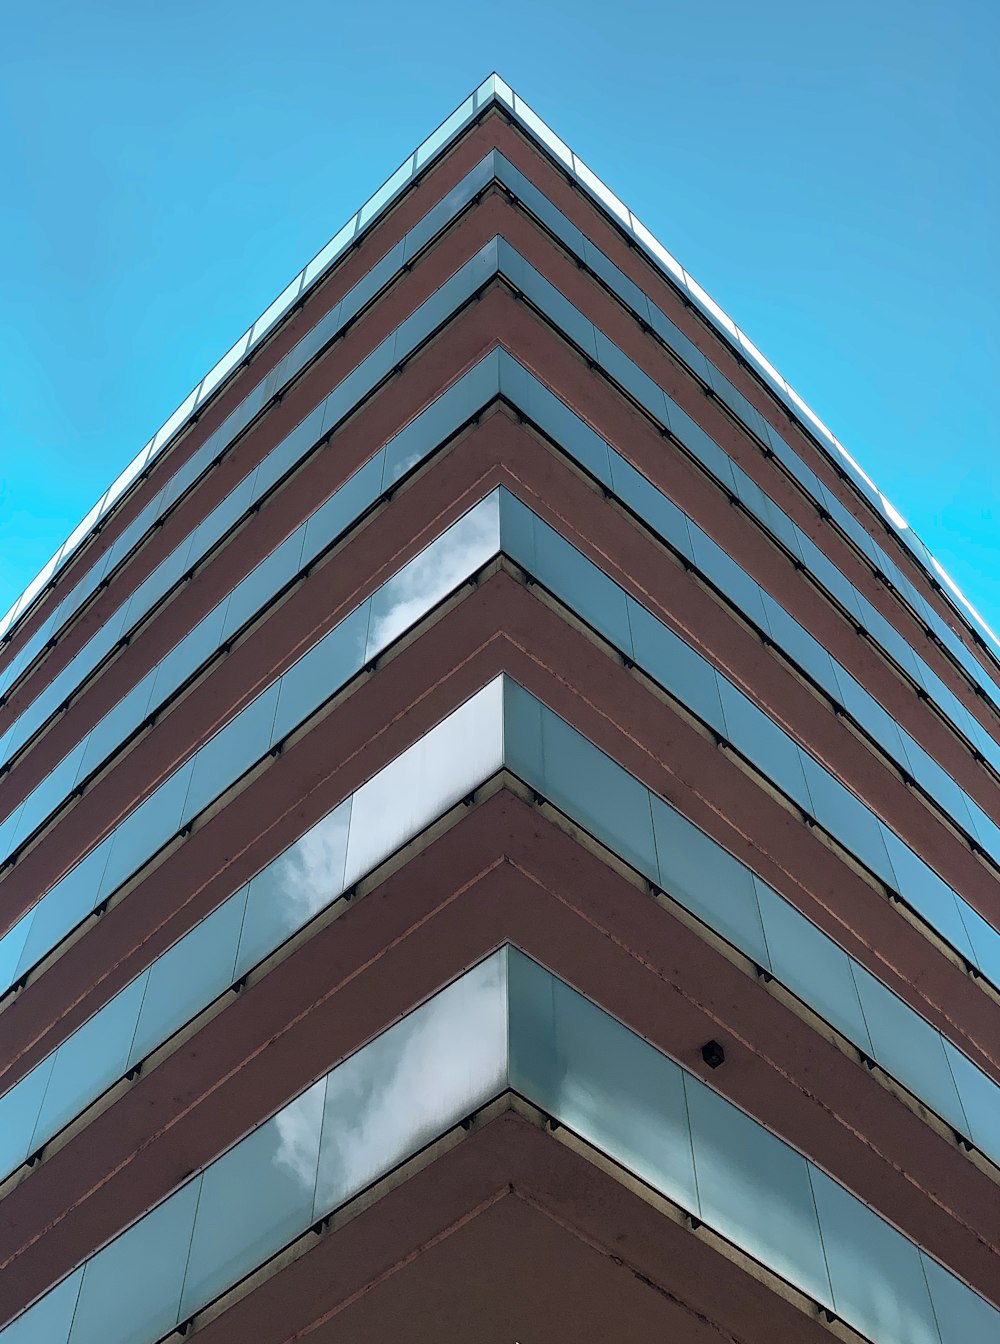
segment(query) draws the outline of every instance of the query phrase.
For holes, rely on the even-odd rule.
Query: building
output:
[[[999,666],[995,649],[917,538],[752,344],[611,193],[494,75],[392,176],[194,391],[70,538],[8,616],[0,675],[0,991],[0,1344],[149,1344],[184,1334],[209,1344],[357,1341],[874,1341],[878,1344],[968,1344],[1000,1338],[997,1201],[1000,1160]]]

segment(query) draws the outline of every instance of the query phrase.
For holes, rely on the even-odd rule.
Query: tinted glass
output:
[[[654,794],[651,800],[661,887],[684,906],[763,967],[768,968],[770,964],[752,876],[748,869],[720,846]]]
[[[567,1126],[688,1209],[698,1207],[682,1074],[678,1066],[606,1013],[513,948],[509,951],[510,1083]]]
[[[407,1016],[328,1074],[314,1217],[321,1216],[357,1193],[381,1174],[502,1091],[506,1083],[507,1028],[505,957],[496,954]]]
[[[350,797],[318,823],[249,882],[235,973],[239,977],[276,948],[342,891],[345,868],[351,808]]]
[[[181,1318],[186,1318],[250,1272],[309,1225],[312,1213],[326,1081],[321,1080],[217,1160],[204,1172],[181,1303]]]
[[[97,1254],[86,1265],[77,1308],[70,1335],[70,1344],[145,1344],[176,1324],[201,1177],[188,1183]]]
[[[918,1248],[816,1167],[810,1171],[832,1286],[835,1311],[873,1340],[905,1341],[911,1344],[940,1344]]]
[[[830,1305],[832,1295],[806,1159],[695,1078],[685,1077],[701,1215],[708,1223],[820,1302]]]
[[[141,1059],[232,984],[237,947],[243,916],[245,890],[227,900],[151,964],[129,1058],[129,1066]]]

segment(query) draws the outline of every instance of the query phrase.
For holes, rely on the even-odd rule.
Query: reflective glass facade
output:
[[[741,331],[568,148],[494,75],[406,161],[180,406],[8,615],[0,668],[0,1339],[5,1344],[155,1343],[192,1328],[234,1342],[266,1326],[282,1338],[387,1337],[405,1311],[418,1339],[529,1339],[546,1330],[522,1260],[537,1233],[567,1334],[580,1338],[612,1299],[623,1338],[853,1338],[950,1344],[998,1337],[995,1192],[1000,1180],[1000,669],[942,594],[931,556]],[[451,1254],[491,1265],[490,1284],[449,1268]],[[387,1261],[409,1267],[385,1288]]]

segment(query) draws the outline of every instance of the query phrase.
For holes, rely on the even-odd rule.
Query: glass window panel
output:
[[[280,679],[276,712],[270,739],[272,744],[282,739],[347,682],[364,664],[369,624],[370,599],[346,617],[284,673]]]
[[[478,965],[334,1069],[328,1076],[314,1216],[326,1214],[503,1090],[507,1082],[507,1017],[505,959],[501,952]]]
[[[326,1082],[323,1078],[209,1166],[203,1177],[179,1317],[186,1318],[245,1276],[311,1224]]]
[[[512,947],[509,952],[510,1085],[660,1191],[693,1212],[698,1207],[684,1088],[680,1068],[641,1038]]]
[[[629,463],[617,453],[610,453],[611,486],[619,498],[676,550],[690,560],[694,555],[688,518],[680,509]]]
[[[251,880],[245,899],[246,905],[234,975],[241,976],[279,946],[343,890],[352,801],[349,797]]]
[[[500,768],[503,761],[503,680],[497,677],[365,783],[353,796],[347,859],[344,881],[349,886]]]
[[[959,906],[963,928],[968,930],[968,937],[971,941],[972,953],[970,960],[996,985],[1000,985],[1000,935],[973,907],[963,902]]]
[[[709,367],[707,359],[697,347],[651,300],[649,306],[649,320],[654,330],[664,343],[706,384],[709,380]]]
[[[806,1159],[694,1077],[684,1075],[702,1219],[819,1302],[830,1305],[832,1296]]]
[[[232,637],[251,617],[256,615],[278,592],[296,576],[300,568],[305,532],[305,528],[301,526],[287,537],[240,582],[235,587],[224,605],[225,615],[219,638],[220,644]]]
[[[809,809],[812,804],[803,769],[800,750],[790,737],[757,706],[725,678],[720,676],[719,684],[727,735],[735,747],[741,752],[767,777],[804,808]]]
[[[703,832],[653,794],[651,802],[659,868],[659,882],[662,888],[698,917],[760,965],[769,969],[770,964],[752,875],[748,869]]]
[[[690,453],[726,488],[735,493],[735,479],[731,460],[724,451],[697,422],[690,417],[676,402],[670,401],[668,407],[671,430]]]
[[[538,272],[524,261],[508,244],[500,249],[501,264],[504,271],[515,284],[519,285],[534,303],[572,340],[595,362],[600,362],[594,326],[562,293]]]
[[[158,663],[155,670],[156,674],[149,702],[151,707],[160,705],[182,685],[208,659],[220,648],[223,638],[223,630],[226,613],[226,600],[209,611]]]
[[[800,530],[789,517],[774,501],[766,497],[762,519],[763,523],[786,548],[795,556],[801,558],[802,552]]]
[[[544,796],[646,876],[655,880],[657,867],[648,789],[558,716],[543,706],[542,719],[543,774],[540,780],[528,780]]]
[[[516,774],[526,783],[538,789],[542,787],[545,775],[542,741],[543,708],[539,701],[509,677],[503,679],[503,726],[504,736],[503,757],[504,765]]]
[[[182,823],[181,810],[191,776],[192,764],[190,760],[170,776],[112,832],[110,854],[101,880],[98,899],[103,899],[147,862],[150,857],[177,832]]]
[[[762,592],[767,630],[777,647],[796,663],[823,688],[829,693],[835,694],[837,690],[833,662],[827,650],[815,639],[767,593]]]
[[[824,1173],[812,1166],[810,1171],[833,1290],[835,1312],[873,1340],[905,1341],[909,1344],[940,1344],[918,1248]]]
[[[969,1127],[966,1133],[980,1149],[996,1162],[1000,1160],[1000,1087],[946,1038],[942,1038],[945,1051]]]
[[[893,885],[895,877],[878,820],[859,799],[807,753],[803,751],[801,757],[815,817],[846,849],[854,854],[886,882]]]
[[[209,804],[265,754],[269,747],[281,680],[271,684],[205,744],[194,757],[190,786],[184,804],[181,820],[183,825]]]
[[[845,708],[897,762],[906,762],[907,758],[903,748],[903,741],[894,719],[885,711],[853,676],[836,662],[834,668],[839,699]]]
[[[84,1270],[82,1265],[61,1282],[25,1312],[9,1324],[2,1332],[3,1344],[66,1344],[75,1311]]]
[[[176,1322],[201,1180],[199,1176],[168,1198],[93,1257],[85,1266],[83,1282],[70,1336],[70,1344],[144,1344],[169,1330]]]
[[[54,1061],[54,1054],[49,1054],[0,1097],[0,1180],[28,1158],[33,1151],[31,1145],[43,1099]]]
[[[231,490],[227,496],[216,506],[198,526],[193,535],[191,550],[192,562],[206,554],[237,522],[249,508],[253,498],[255,472],[251,472]]]
[[[40,1112],[32,1143],[35,1148],[53,1136],[125,1073],[148,972],[144,971],[67,1038],[56,1050],[54,1064]]]
[[[852,968],[872,1041],[874,1056],[882,1066],[962,1133],[968,1135],[969,1128],[948,1063],[940,1033],[859,964],[855,963]]]
[[[958,1279],[934,1259],[921,1252],[921,1258],[928,1285],[942,1344],[966,1344],[1000,1338],[1000,1314],[995,1307]]]
[[[621,650],[630,655],[632,650],[626,595],[622,589],[574,547],[513,496],[504,491],[501,508],[501,532],[503,548],[558,597]]]
[[[359,519],[380,496],[382,485],[383,460],[381,454],[376,454],[346,480],[306,521],[303,563],[310,562]]]
[[[142,1059],[232,984],[247,892],[245,888],[224,902],[151,964],[128,1058],[129,1066]]]
[[[113,832],[54,885],[36,905],[17,969],[17,976],[21,975],[43,957],[92,911],[99,898],[100,887],[114,837]]]
[[[674,695],[695,714],[720,732],[725,729],[719,690],[719,678],[714,668],[699,654],[645,608],[629,598],[629,614],[635,661],[657,681]]]
[[[317,442],[322,433],[323,403],[319,404],[281,440],[261,462],[253,478],[251,502],[256,502],[265,494],[289,471],[296,465]]]
[[[179,582],[191,563],[191,545],[193,538],[189,534],[171,552],[135,590],[128,601],[125,625],[130,628],[147,613]]]
[[[23,800],[8,816],[0,825],[0,855],[5,856],[10,853],[13,847],[12,842],[18,828],[24,805]],[[0,963],[2,963],[2,954],[0,954]]]
[[[630,359],[600,330],[595,329],[598,361],[606,371],[639,405],[647,410],[660,424],[669,425],[668,402],[662,389],[641,369]]]
[[[499,493],[494,491],[409,562],[373,594],[366,659],[371,659],[466,579],[498,551],[500,542],[499,513]]]
[[[318,352],[331,341],[343,324],[344,302],[336,302],[296,344],[282,363],[278,377],[268,383],[270,393],[282,387],[307,365]]]
[[[98,722],[86,740],[77,779],[84,780],[105,761],[109,755],[139,727],[149,711],[151,696],[158,669],[153,668]]]
[[[851,959],[835,942],[763,882],[754,878],[771,967],[776,978],[868,1055],[874,1054],[851,967]]]
[[[961,903],[952,889],[891,830],[883,827],[883,834],[895,876],[894,885],[899,894],[945,938],[968,958],[978,965],[974,943],[970,938]],[[1000,959],[996,967],[1000,971]]]
[[[18,969],[36,907],[21,916],[0,938],[0,993],[17,979]]]

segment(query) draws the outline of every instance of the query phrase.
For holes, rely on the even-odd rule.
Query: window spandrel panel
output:
[[[343,890],[352,801],[348,798],[307,832],[250,881],[234,973],[239,978],[304,925]]]
[[[208,1167],[203,1176],[180,1307],[180,1319],[185,1319],[245,1276],[309,1226],[312,1216],[326,1080],[321,1079]]]
[[[180,824],[187,823],[252,766],[269,748],[280,682],[273,682],[200,748],[194,758],[190,784],[184,804]]]
[[[32,1143],[34,1147],[49,1139],[125,1073],[148,972],[144,971],[76,1030],[58,1047]]]
[[[26,1311],[12,1321],[2,1331],[3,1344],[67,1344],[84,1272],[82,1265],[72,1273]]]
[[[148,1344],[176,1324],[201,1178],[197,1177],[172,1195],[87,1262],[68,1344]]]
[[[848,954],[821,930],[763,882],[754,878],[771,967],[774,976],[820,1016],[840,1031],[854,1044],[871,1057],[872,1046]]]
[[[719,678],[715,670],[702,656],[634,599],[629,598],[628,607],[635,662],[686,706],[693,713],[719,732],[724,732],[725,727],[719,688]]]
[[[182,938],[151,964],[128,1059],[129,1067],[142,1059],[232,984],[246,894],[242,889],[197,924]]]
[[[855,963],[852,968],[873,1045],[874,1056],[884,1068],[923,1100],[962,1134],[969,1135],[969,1125],[960,1101],[940,1033],[859,964]]]
[[[32,1154],[31,1144],[42,1103],[54,1062],[54,1054],[50,1054],[0,1096],[0,1181]]]
[[[651,800],[661,887],[700,919],[763,967],[769,968],[770,963],[752,875],[748,869],[709,837],[654,794]]]
[[[374,593],[372,601],[366,660],[376,655],[497,553],[500,543],[499,493],[494,491],[409,562]]]
[[[280,678],[276,710],[269,745],[280,741],[352,678],[364,664],[369,624],[370,600],[366,600],[362,605],[351,612],[289,668]]]
[[[353,1196],[388,1170],[504,1090],[507,1083],[507,1010],[506,959],[502,951],[481,963],[339,1065],[328,1075],[314,1217],[321,1217]]]
[[[680,1067],[628,1028],[512,947],[509,951],[510,1085],[528,1096],[560,1122],[690,1211],[698,1207],[684,1087]]]
[[[909,1344],[941,1344],[917,1247],[827,1175],[811,1165],[810,1172],[833,1291],[834,1311],[869,1338]]]
[[[502,678],[498,676],[366,782],[353,795],[344,881],[348,887],[502,767],[503,753]]]

